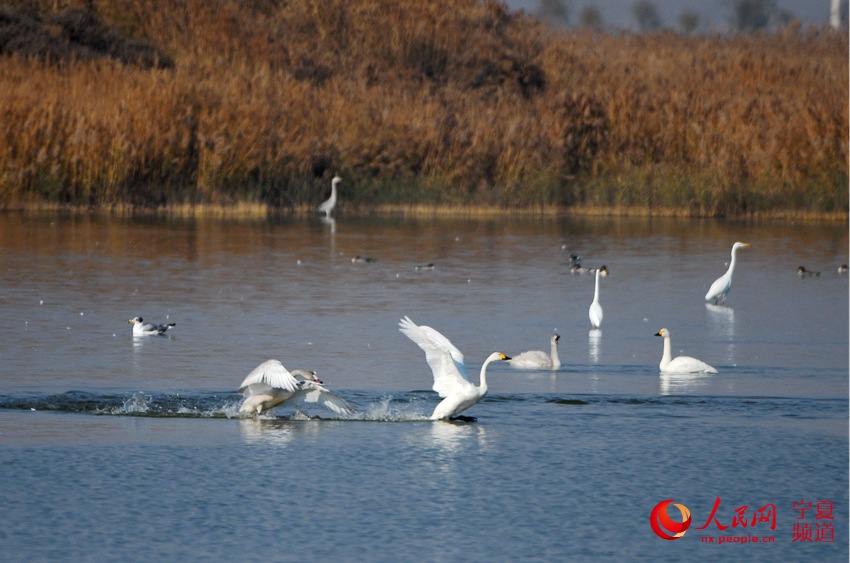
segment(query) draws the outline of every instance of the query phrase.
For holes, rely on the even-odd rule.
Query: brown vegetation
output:
[[[342,205],[348,211],[386,205],[466,205],[546,209],[570,207],[684,210],[687,214],[714,216],[792,211],[846,215],[848,203],[848,43],[846,34],[790,27],[780,34],[727,37],[683,37],[672,33],[612,36],[585,31],[554,31],[495,2],[464,0],[306,0],[302,2],[215,0],[40,0],[35,8],[0,10],[0,52],[17,51],[0,58],[0,208],[51,202],[100,206],[259,203],[281,208],[308,209],[325,197],[330,176],[337,172],[345,178]],[[113,43],[97,57],[35,53],[4,44],[3,15],[25,13],[40,30],[62,37],[71,13]],[[143,45],[156,64],[139,64],[115,45]]]

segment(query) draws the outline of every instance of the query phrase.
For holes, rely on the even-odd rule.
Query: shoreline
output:
[[[784,209],[718,216],[696,213],[686,208],[649,208],[638,206],[537,206],[522,208],[506,208],[495,206],[457,205],[383,204],[374,206],[343,207],[334,215],[343,217],[382,216],[396,216],[416,218],[462,218],[479,219],[505,217],[536,217],[547,218],[568,217],[665,218],[758,221],[799,221],[817,223],[848,223],[848,212],[815,212],[807,210],[792,210]],[[253,219],[273,217],[299,217],[320,216],[312,206],[279,207],[262,203],[243,202],[231,204],[171,204],[154,207],[125,204],[113,205],[74,205],[43,202],[1,206],[0,214],[83,214],[113,216],[146,216],[180,218],[233,219]]]

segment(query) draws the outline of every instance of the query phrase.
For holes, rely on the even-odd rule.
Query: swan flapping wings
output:
[[[434,378],[433,390],[437,392],[443,398],[456,391],[459,387],[474,386],[466,372],[463,354],[453,345],[449,339],[436,330],[428,326],[418,326],[409,317],[405,316],[399,323],[400,331],[420,347],[425,353],[427,362],[432,371]]]
[[[249,373],[241,384],[239,391],[245,398],[240,408],[241,412],[254,412],[259,413],[284,403],[291,403],[297,406],[319,405],[338,414],[352,414],[355,410],[351,404],[326,389],[314,372],[305,370],[288,371],[278,360],[271,359],[264,362]]]

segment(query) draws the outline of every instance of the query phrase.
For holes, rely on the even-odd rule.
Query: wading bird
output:
[[[713,282],[705,296],[705,300],[716,305],[723,304],[731,288],[733,274],[736,263],[736,253],[739,248],[751,246],[747,243],[737,242],[732,246],[731,255],[731,260],[727,272],[722,276]]]

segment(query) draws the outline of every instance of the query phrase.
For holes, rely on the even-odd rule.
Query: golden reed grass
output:
[[[58,204],[105,207],[267,206],[296,210],[310,209],[325,196],[330,175],[343,175],[346,210],[480,207],[536,210],[578,209],[714,216],[784,213],[847,217],[848,202],[848,35],[792,26],[780,33],[716,37],[684,37],[672,33],[607,35],[584,31],[556,31],[493,2],[466,0],[306,0],[302,2],[215,0],[95,0],[91,3],[104,23],[126,36],[149,41],[170,55],[175,68],[147,70],[105,59],[56,63],[18,55],[0,57],[0,207]],[[43,17],[87,2],[71,0],[42,0],[36,3]]]

